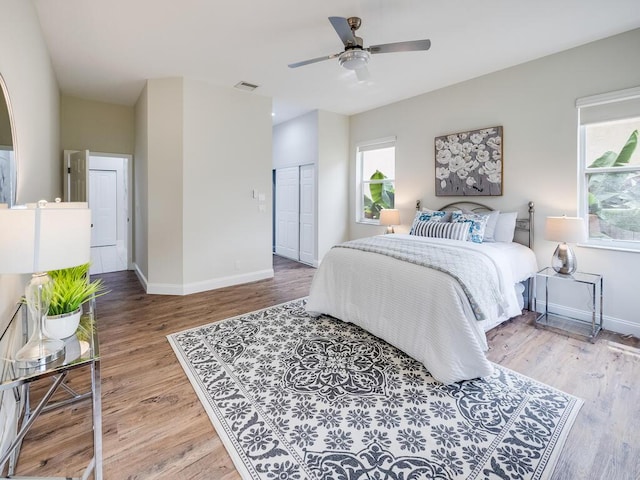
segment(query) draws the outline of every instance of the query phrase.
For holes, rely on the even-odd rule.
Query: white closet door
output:
[[[315,260],[315,169],[314,165],[305,165],[300,167],[299,175],[300,181],[300,239],[299,258],[301,262],[313,265]]]
[[[276,216],[275,220],[276,226],[276,254],[299,261],[299,167],[291,167],[276,170]]]

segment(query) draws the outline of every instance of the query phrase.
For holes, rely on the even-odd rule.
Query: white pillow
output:
[[[505,213],[499,213],[497,221],[495,228],[493,237],[495,242],[512,242],[514,237],[517,216],[517,212],[509,212]]]
[[[483,238],[483,242],[494,242],[495,229],[497,224],[500,212],[497,210],[493,211],[482,214],[488,217]]]

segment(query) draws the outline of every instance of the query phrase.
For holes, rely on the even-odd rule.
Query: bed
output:
[[[484,354],[488,347],[484,332],[521,313],[525,301],[527,280],[537,272],[536,258],[532,250],[534,205],[529,203],[528,218],[518,219],[516,212],[499,212],[474,202],[456,202],[438,210],[420,209],[419,201],[410,234],[390,234],[354,240],[333,247],[323,259],[313,279],[306,308],[313,315],[326,314],[357,325],[398,348],[424,364],[436,380],[446,384],[491,375],[493,367]],[[489,233],[487,226],[491,221],[493,230]],[[477,227],[484,221],[484,228]]]

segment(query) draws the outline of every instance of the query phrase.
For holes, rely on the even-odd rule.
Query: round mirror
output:
[[[10,103],[5,82],[0,74],[0,204],[14,205],[16,200],[17,178],[17,167],[15,151],[15,138],[13,134],[13,123]]]

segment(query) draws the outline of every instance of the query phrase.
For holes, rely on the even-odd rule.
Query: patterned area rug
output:
[[[446,386],[435,381],[421,364],[356,326],[326,316],[311,318],[305,311],[302,299],[167,336],[172,346],[243,479],[324,479],[328,480],[437,479],[549,479],[567,435],[583,401],[497,365],[491,377]]]

